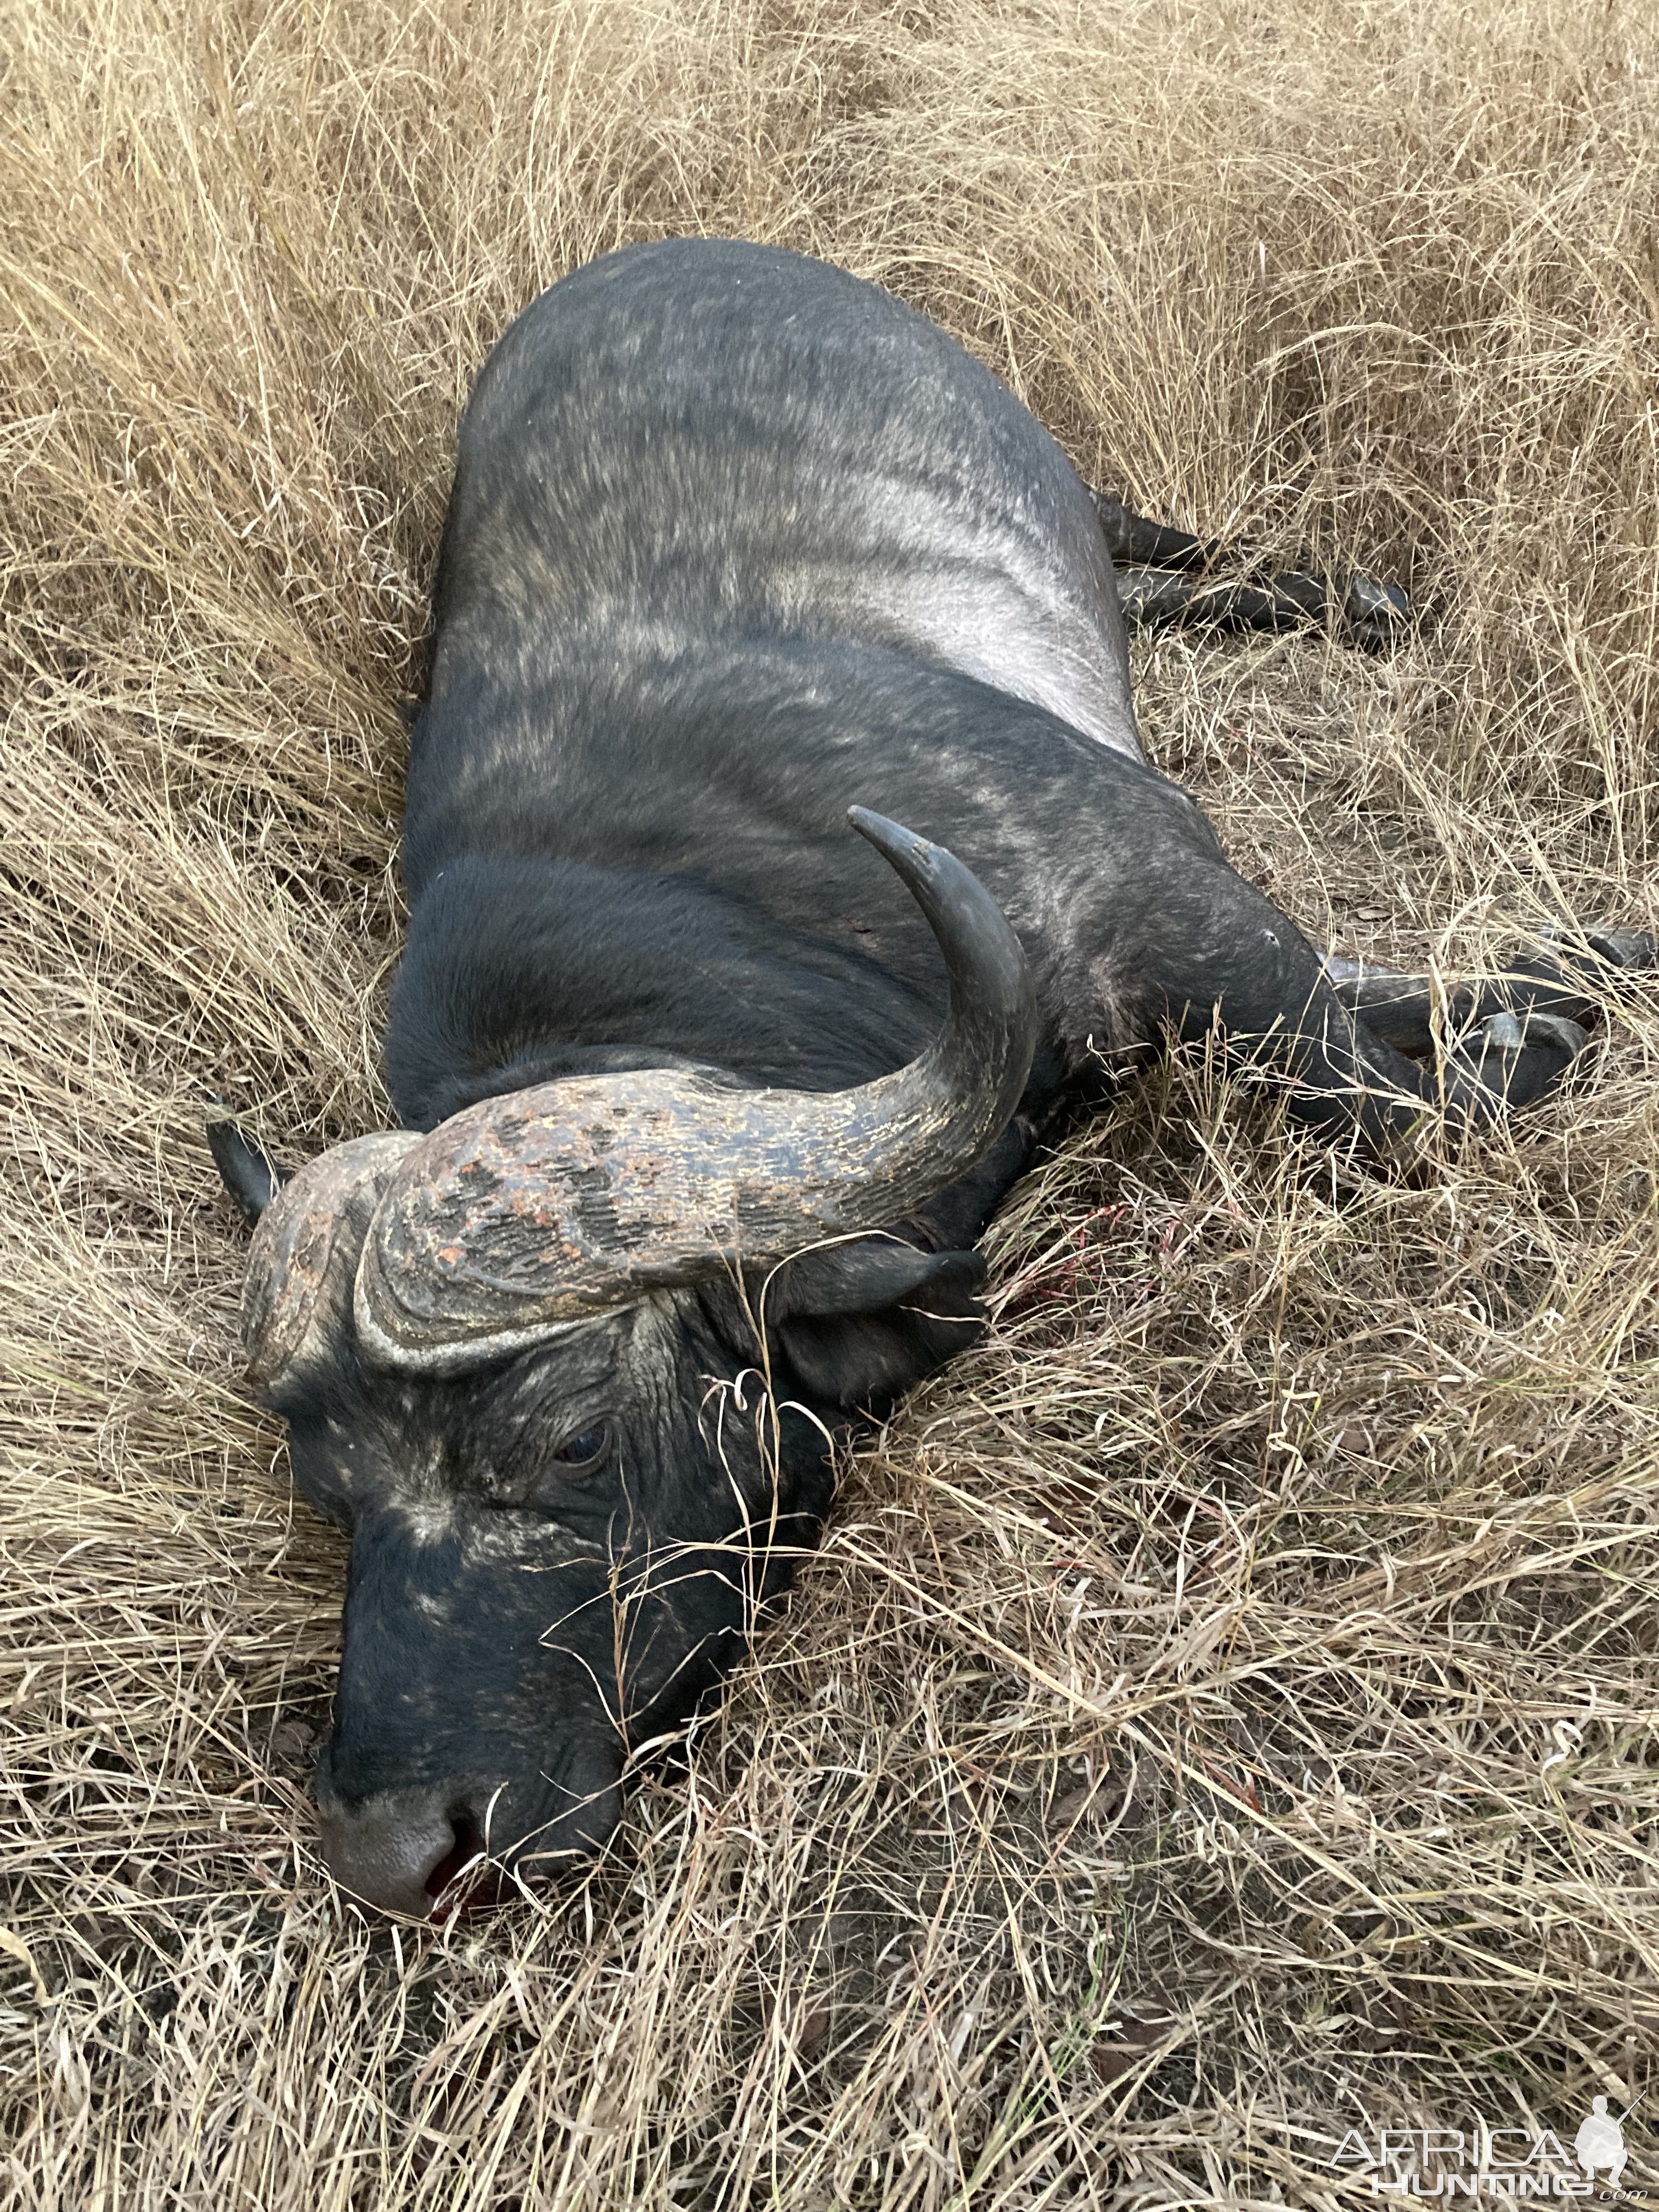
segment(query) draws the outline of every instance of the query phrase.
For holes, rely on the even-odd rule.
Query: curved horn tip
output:
[[[204,1134],[221,1180],[246,1223],[256,1224],[289,1177],[287,1172],[276,1166],[261,1147],[246,1137],[223,1102],[215,1098],[204,1122]]]
[[[977,1013],[1000,1013],[1024,1032],[1026,1067],[1036,1041],[1036,999],[1029,966],[1020,939],[998,903],[971,869],[951,850],[871,810],[854,805],[847,811],[850,824],[883,854],[916,900],[939,941],[952,977],[953,1011],[958,988],[967,988]]]
[[[855,805],[848,807],[846,817],[853,828],[895,866],[908,862],[912,869],[927,869],[939,848],[910,829],[868,808]]]

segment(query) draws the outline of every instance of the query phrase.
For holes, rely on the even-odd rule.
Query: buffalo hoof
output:
[[[1342,611],[1346,632],[1352,642],[1367,650],[1385,650],[1399,643],[1412,627],[1412,610],[1407,595],[1399,587],[1383,583],[1357,572],[1349,578],[1344,596]]]
[[[1550,946],[1559,948],[1558,957],[1562,967],[1578,975],[1587,973],[1583,952],[1586,948],[1595,960],[1619,971],[1635,972],[1648,969],[1659,963],[1659,938],[1650,933],[1604,930],[1574,929],[1549,924],[1539,931],[1540,939]]]
[[[1447,1055],[1448,1088],[1474,1104],[1477,1099],[1496,1108],[1527,1104],[1553,1089],[1589,1041],[1588,1031],[1576,1021],[1557,1013],[1533,1009],[1517,1012],[1504,1008],[1489,1016],[1457,1042]]]

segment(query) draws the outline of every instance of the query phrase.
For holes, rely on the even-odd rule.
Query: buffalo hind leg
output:
[[[1350,641],[1368,647],[1384,647],[1398,641],[1410,623],[1410,605],[1403,592],[1357,572],[1340,578],[1294,571],[1271,574],[1256,571],[1231,581],[1217,572],[1237,565],[1218,544],[1138,516],[1110,493],[1091,494],[1117,573],[1119,598],[1126,622],[1134,627],[1158,627],[1188,622],[1271,632],[1337,620]]]

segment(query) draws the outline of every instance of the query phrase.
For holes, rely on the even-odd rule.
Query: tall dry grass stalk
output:
[[[997,1231],[999,1325],[850,1468],[833,1535],[683,1765],[643,1778],[618,1844],[584,1881],[482,1927],[424,1937],[367,1921],[319,1872],[306,1781],[325,1710],[343,1558],[287,1487],[280,1437],[240,1390],[233,1317],[242,1250],[200,1137],[204,1098],[233,1094],[293,1156],[376,1122],[379,989],[399,936],[394,851],[404,725],[459,403],[491,340],[537,289],[599,250],[671,230],[736,231],[832,256],[938,315],[1038,410],[1088,474],[1172,519],[1349,555],[1411,585],[1427,626],[1384,662],[1306,639],[1160,643],[1139,669],[1149,740],[1216,813],[1237,860],[1317,935],[1468,969],[1560,910],[1651,926],[1659,565],[1659,27],[1645,7],[1543,0],[1134,0],[827,8],[782,1],[7,0],[0,12],[0,296],[3,296],[3,931],[7,1813],[0,2023],[11,2201],[34,2212],[609,2206],[978,2208],[1354,2200],[1328,2158],[1365,2120],[1576,2124],[1592,2091],[1641,2092],[1659,2023],[1656,1002],[1633,991],[1571,1095],[1407,1182],[1334,1166],[1200,1060],[1130,1093],[1024,1190]],[[1651,2104],[1632,2119],[1630,2182],[1655,2175]]]

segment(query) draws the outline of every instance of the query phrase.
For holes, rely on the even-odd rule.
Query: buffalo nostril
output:
[[[476,1906],[496,1901],[493,1894],[483,1895],[483,1885],[475,1883],[466,1897],[451,1899],[446,1895],[454,1883],[484,1856],[486,1845],[483,1832],[466,1807],[453,1809],[449,1816],[453,1842],[449,1851],[434,1865],[424,1878],[431,1911],[446,1918],[467,1904]]]
[[[401,1794],[371,1797],[355,1808],[340,1807],[322,1812],[322,1850],[331,1871],[343,1889],[384,1911],[424,1918],[430,1914],[435,1896],[451,1877],[447,1870],[454,1858],[456,1872],[477,1850],[476,1842],[457,1860],[456,1852],[466,1842],[441,1798]]]

